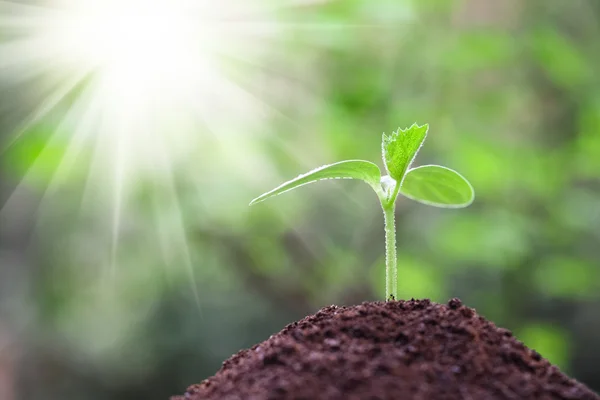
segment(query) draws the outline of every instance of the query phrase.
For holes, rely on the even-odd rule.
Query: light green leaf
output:
[[[408,168],[416,156],[417,153],[424,141],[426,137],[428,129],[428,124],[421,126],[414,124],[405,130],[399,129],[390,135],[383,134],[382,141],[382,146],[383,160],[390,176],[397,181],[401,182]]]
[[[474,199],[474,190],[470,183],[461,175],[452,169],[436,165],[427,165],[412,169],[407,172],[400,189],[401,194],[411,199],[428,205],[447,208],[461,208],[470,205]]]
[[[269,198],[278,195],[306,184],[321,180],[330,179],[360,179],[366,182],[377,192],[381,191],[380,181],[381,174],[378,166],[368,161],[360,160],[348,160],[328,165],[322,166],[305,174],[301,175],[258,197],[251,201],[250,205],[256,204]]]

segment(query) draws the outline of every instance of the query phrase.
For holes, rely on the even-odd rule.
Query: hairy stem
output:
[[[397,300],[397,269],[396,246],[395,211],[395,204],[401,184],[387,176],[382,179],[382,188],[377,193],[380,199],[382,208],[384,213],[385,227],[386,261],[386,301]]]
[[[390,202],[389,204],[383,205],[385,224],[386,257],[386,301],[397,299],[397,270],[396,247],[395,217],[394,212],[395,211],[394,202]]]

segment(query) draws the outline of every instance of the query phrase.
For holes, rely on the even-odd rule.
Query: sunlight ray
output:
[[[67,111],[57,130],[61,132],[71,132],[69,140],[63,156],[56,168],[53,178],[49,183],[47,193],[51,197],[75,170],[80,170],[83,165],[77,165],[77,160],[81,156],[85,149],[85,144],[90,140],[90,136],[94,133],[94,127],[97,123],[99,119],[101,109],[101,105],[99,100],[95,94],[93,87],[87,87]]]
[[[174,246],[177,252],[182,254],[175,259],[182,259],[185,270],[188,276],[190,285],[198,311],[202,314],[201,307],[200,296],[199,296],[192,258],[186,233],[187,229],[184,224],[183,213],[173,175],[172,164],[165,153],[156,148],[157,163],[161,165],[156,172],[162,176],[161,180],[165,186],[164,195],[166,195],[166,205],[167,209],[172,209],[175,215],[172,219],[173,226],[170,239],[174,241]],[[157,215],[162,210],[155,207],[155,219],[159,219]],[[167,244],[161,240],[161,247],[166,248]],[[160,235],[164,238],[163,231]],[[155,199],[159,197],[157,192]],[[154,204],[158,203],[154,200]]]
[[[51,176],[48,181],[48,185],[44,189],[39,201],[39,212],[44,212],[44,208],[53,206],[51,201],[61,188],[61,186],[76,169],[80,169],[82,167],[75,168],[76,159],[80,156],[84,148],[84,143],[92,132],[91,127],[94,123],[98,111],[97,104],[94,104],[93,92],[86,88],[87,95],[84,93],[76,99],[75,103],[69,109],[50,138],[48,139],[46,148],[39,154],[38,159],[43,159],[48,148],[59,147],[65,140],[66,132],[72,132],[67,141],[67,146],[63,155],[55,170],[50,172]],[[19,185],[23,185],[32,178],[29,177],[39,169],[44,167],[36,160],[32,162],[29,172],[24,176]]]
[[[67,130],[68,122],[81,124],[87,127],[83,129],[75,129],[75,133],[68,138],[68,149],[55,171],[45,171],[50,177],[48,184],[44,189],[38,200],[38,208],[42,209],[44,205],[51,205],[47,201],[55,192],[58,187],[62,173],[66,173],[67,163],[72,157],[71,153],[76,149],[80,151],[82,144],[81,136],[90,133],[86,130],[89,125],[88,116],[93,110],[88,103],[86,97],[80,96],[64,118],[60,122],[59,126],[54,130],[50,134],[46,141],[46,145],[36,157],[35,159],[31,160],[30,165],[24,175],[20,178],[6,202],[0,205],[0,213],[5,212],[10,213],[11,207],[18,207],[11,199],[25,189],[29,182],[35,181],[34,176],[39,170],[44,168],[39,162],[55,144],[64,142],[62,138]],[[34,125],[41,120],[43,112],[41,106],[32,115],[41,115],[37,118],[30,116],[20,129],[16,131],[19,135],[9,142],[7,147],[1,150],[6,151],[19,140],[22,136],[26,136],[26,132]],[[52,100],[47,100],[44,104],[52,103],[56,106],[60,101],[61,94],[52,94]]]
[[[204,0],[102,0],[47,0],[48,7],[21,4],[0,0],[0,32],[5,38],[0,43],[0,87],[23,87],[40,99],[0,149],[8,152],[17,141],[27,140],[26,134],[31,127],[48,119],[58,128],[48,138],[48,145],[54,146],[66,141],[62,154],[40,198],[43,204],[59,194],[75,170],[81,179],[80,213],[106,211],[109,217],[101,220],[109,249],[109,276],[114,279],[119,260],[136,182],[145,179],[153,184],[160,199],[154,202],[154,214],[172,209],[175,215],[169,224],[159,226],[162,247],[174,247],[187,272],[199,308],[199,297],[194,272],[195,268],[177,188],[177,164],[188,165],[185,161],[205,146],[206,157],[227,157],[227,163],[241,166],[254,135],[265,135],[258,129],[265,120],[274,116],[296,125],[282,99],[297,86],[304,96],[317,96],[305,82],[295,81],[283,64],[269,62],[288,41],[311,45],[311,39],[297,33],[310,31],[327,33],[332,30],[370,28],[366,25],[286,20],[283,16],[306,7],[325,4],[330,0],[224,0],[220,2]],[[319,154],[298,154],[291,144],[276,136],[272,138],[283,153],[305,165],[312,165]],[[240,168],[240,175],[250,175],[249,171]]]
[[[30,115],[25,118],[21,125],[17,128],[12,136],[2,148],[0,148],[0,151],[5,151],[15,144],[22,136],[32,126],[40,121],[45,117],[63,100],[69,95],[70,95],[73,89],[82,82],[88,74],[88,71],[82,71],[81,73],[71,78],[65,83],[61,85],[45,99],[41,103]]]
[[[111,251],[110,268],[109,275],[113,280],[116,276],[116,270],[118,253],[119,241],[121,229],[121,220],[123,212],[125,177],[126,166],[127,164],[124,137],[116,143],[116,157],[113,174],[112,200],[111,239]]]

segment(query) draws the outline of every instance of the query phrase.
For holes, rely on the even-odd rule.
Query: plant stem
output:
[[[390,201],[390,202],[382,206],[384,212],[385,226],[386,258],[386,301],[397,299],[397,271],[396,248],[395,216],[395,201]]]

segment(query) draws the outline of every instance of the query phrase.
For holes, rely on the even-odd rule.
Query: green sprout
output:
[[[250,206],[303,185],[324,179],[361,179],[371,186],[379,198],[384,213],[386,250],[386,300],[393,300],[397,298],[396,238],[394,213],[396,200],[399,194],[416,201],[427,205],[444,208],[464,208],[474,201],[474,190],[470,183],[459,173],[451,169],[437,165],[426,165],[410,169],[410,167],[427,135],[428,125],[419,126],[415,124],[405,130],[399,129],[390,135],[382,134],[382,152],[384,164],[389,175],[382,176],[379,167],[372,162],[361,160],[348,160],[322,166],[299,176],[252,200]]]

